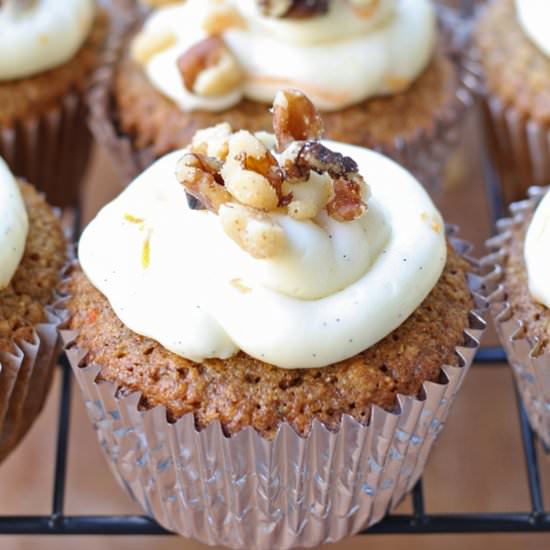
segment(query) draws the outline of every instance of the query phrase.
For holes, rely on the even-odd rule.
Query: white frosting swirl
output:
[[[330,148],[355,159],[372,192],[367,213],[353,222],[339,223],[323,214],[313,221],[298,221],[281,215],[276,219],[286,230],[288,245],[283,253],[267,260],[255,260],[227,237],[216,214],[188,209],[184,191],[173,175],[182,150],[165,156],[140,175],[118,198],[106,206],[85,230],[79,245],[80,262],[89,279],[109,300],[116,314],[131,330],[154,339],[173,352],[196,361],[211,357],[228,358],[240,349],[254,357],[284,368],[322,367],[354,355],[379,341],[400,325],[417,308],[438,281],[446,260],[446,245],[442,218],[420,184],[405,170],[379,153],[339,143],[326,142]]]
[[[0,7],[0,81],[4,81],[27,77],[63,64],[77,52],[88,36],[93,22],[95,10],[95,0],[36,0],[27,8],[16,8],[16,3],[8,2],[5,7]]]
[[[550,193],[548,193],[540,203],[534,215],[527,233],[524,248],[524,254],[528,276],[529,289],[534,299],[550,309]]]
[[[519,21],[525,33],[539,48],[545,55],[550,56],[550,34],[549,30],[550,18],[550,2],[547,0],[516,0],[516,6]]]
[[[207,36],[200,24],[208,13],[210,3],[203,0],[188,0],[184,3],[158,9],[148,20],[140,36],[172,34],[177,42],[151,56],[145,64],[145,72],[152,84],[184,110],[202,109],[218,112],[236,104],[244,97],[260,102],[271,103],[278,89],[288,87],[300,89],[322,110],[337,110],[375,96],[401,92],[419,75],[429,62],[434,47],[436,26],[433,7],[430,0],[382,0],[369,16],[360,16],[353,11],[348,0],[333,0],[329,14],[303,20],[294,20],[263,17],[258,13],[255,0],[224,0],[239,10],[246,23],[246,29],[232,29],[224,32],[224,39],[247,74],[240,87],[223,96],[205,97],[195,95],[186,90],[177,66],[177,59],[193,45]]]
[[[0,156],[0,291],[7,286],[18,267],[24,252],[28,231],[28,218],[24,203],[17,182],[2,158]]]

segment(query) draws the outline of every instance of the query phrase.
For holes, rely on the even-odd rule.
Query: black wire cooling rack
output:
[[[530,509],[520,513],[468,513],[428,514],[425,510],[423,485],[421,479],[411,492],[412,514],[390,514],[378,524],[362,532],[361,535],[404,534],[446,534],[532,532],[550,532],[550,511],[545,510],[536,450],[536,436],[530,427],[525,410],[518,396],[517,405],[530,499]],[[64,511],[70,419],[71,385],[71,370],[64,356],[59,361],[62,379],[59,398],[56,454],[51,513],[47,515],[21,516],[0,516],[0,535],[171,535],[150,517],[135,515],[66,515]],[[490,162],[485,158],[483,168],[491,216],[494,221],[505,214],[498,180]],[[506,361],[505,353],[501,347],[482,347],[476,355],[474,365],[504,365]],[[471,13],[474,0],[453,0],[466,16]]]

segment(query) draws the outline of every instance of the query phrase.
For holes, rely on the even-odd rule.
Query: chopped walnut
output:
[[[230,193],[242,204],[255,208],[268,211],[275,209],[280,201],[276,188],[272,183],[276,181],[280,187],[282,183],[282,173],[276,160],[259,139],[249,132],[242,130],[233,135],[229,141],[229,153],[221,172],[226,186]]]
[[[221,206],[219,213],[221,223],[226,234],[244,250],[256,259],[266,259],[278,255],[284,250],[286,243],[286,236],[282,227],[269,215],[249,207],[234,203],[229,203]]]
[[[236,59],[219,36],[210,36],[195,44],[178,58],[178,67],[185,86],[189,91],[198,95],[208,97],[220,96],[226,94],[239,87],[243,78],[243,73]]]
[[[187,153],[179,160],[176,171],[176,177],[188,193],[202,203],[207,209],[216,213],[219,211],[220,206],[232,200],[232,196],[225,188],[219,174],[221,163],[216,159],[195,153]]]
[[[314,140],[320,139],[323,133],[323,124],[319,115],[312,102],[303,94],[297,90],[282,90],[276,94],[273,105],[273,126],[277,144],[277,149],[280,153],[295,141]]]
[[[380,0],[349,0],[353,9],[355,13],[361,17],[365,18],[369,18],[373,16],[378,8],[380,4]]]
[[[192,152],[216,158],[222,161],[226,159],[229,149],[229,139],[232,134],[232,129],[229,123],[221,123],[216,126],[200,130],[196,132],[192,140],[191,147]]]
[[[137,35],[133,41],[131,47],[131,55],[133,60],[141,64],[146,64],[152,57],[176,44],[177,40],[176,36],[172,33],[168,31],[159,32],[161,31],[146,31]]]
[[[319,116],[310,101],[298,91],[288,90],[278,94],[274,105],[273,118],[276,138],[253,134],[244,130],[233,133],[228,123],[198,132],[193,139],[190,151],[178,163],[177,177],[188,193],[211,211],[218,214],[226,234],[255,258],[269,258],[282,252],[286,241],[284,230],[270,214],[275,212],[287,215],[297,220],[314,220],[324,208],[331,217],[340,222],[353,221],[364,214],[368,197],[368,188],[355,163],[352,159],[329,149],[317,140],[321,137],[322,125]],[[277,158],[271,151],[277,147],[281,154]]]
[[[329,5],[329,0],[257,0],[261,13],[269,17],[301,18],[307,18],[324,14],[328,11]]]

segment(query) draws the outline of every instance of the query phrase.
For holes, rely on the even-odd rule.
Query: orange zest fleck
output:
[[[95,309],[91,310],[88,315],[88,320],[90,323],[94,323],[97,319],[98,315],[98,311]]]
[[[144,219],[137,217],[134,216],[128,213],[125,213],[124,215],[124,219],[129,222],[131,223],[138,224],[142,224],[144,221]]]
[[[150,239],[151,238],[147,237],[144,242],[142,254],[142,266],[145,270],[149,267],[150,263]]]

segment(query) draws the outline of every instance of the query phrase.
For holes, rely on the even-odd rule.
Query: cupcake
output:
[[[4,459],[23,437],[42,408],[52,377],[52,369],[59,351],[57,328],[63,315],[57,304],[56,290],[61,280],[60,272],[66,260],[66,246],[61,226],[58,218],[39,193],[29,184],[16,180],[0,156],[0,460]]]
[[[115,152],[126,173],[133,176],[159,156],[188,145],[197,130],[227,121],[235,129],[271,131],[271,119],[267,108],[279,88],[292,87],[303,90],[323,112],[327,138],[380,150],[412,169],[428,185],[433,183],[456,136],[459,119],[471,97],[460,81],[462,74],[449,28],[438,29],[432,0],[316,0],[308,2],[293,0],[269,0],[217,1],[191,0],[184,2],[169,2],[153,11],[130,37],[111,73],[103,73],[92,95],[92,123],[98,140]]]
[[[82,98],[91,73],[99,63],[107,27],[107,17],[97,8],[95,0],[4,0],[0,5],[0,153],[14,172],[32,182],[39,189],[45,192],[50,203],[59,206],[74,205],[78,198],[79,184],[85,170],[90,150],[91,140],[86,123],[87,112]]]
[[[322,122],[312,103],[300,91],[279,91],[273,106],[273,134],[234,131],[227,122],[196,133],[189,148],[167,154],[138,176],[85,230],[79,244],[79,262],[68,281],[70,318],[64,335],[67,351],[101,443],[118,478],[149,514],[168,529],[207,543],[239,548],[286,548],[315,545],[340,539],[380,520],[416,483],[477,348],[484,323],[475,309],[483,305],[462,242],[447,237],[441,216],[418,181],[407,171],[377,152],[333,141],[321,141]]]
[[[507,202],[521,200],[525,195],[529,185],[546,185],[550,180],[550,41],[546,28],[550,15],[550,4],[543,0],[495,0],[489,4],[479,20],[475,35],[475,44],[479,63],[483,73],[487,92],[485,108],[490,149],[504,187],[504,195]]]
[[[491,310],[502,342],[515,375],[515,379],[532,427],[547,447],[550,448],[550,267],[548,259],[548,248],[550,244],[550,195],[545,188],[531,188],[529,200],[512,204],[511,211],[514,217],[500,221],[499,234],[488,243],[494,253],[485,260],[488,265],[498,265],[489,278],[492,292],[490,298]]]

